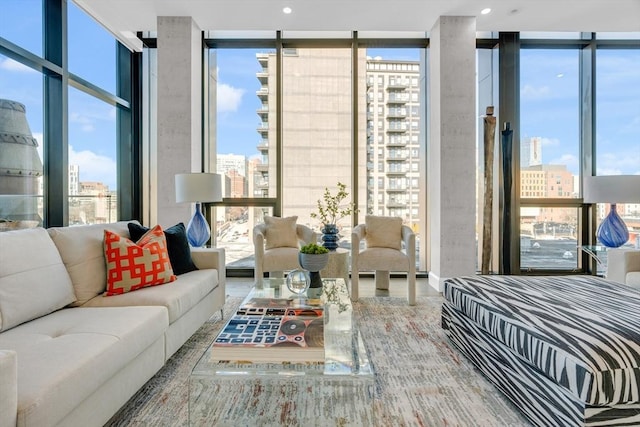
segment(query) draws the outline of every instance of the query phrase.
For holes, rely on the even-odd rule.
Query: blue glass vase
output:
[[[616,204],[611,204],[611,208],[609,213],[600,224],[597,230],[597,238],[605,247],[616,248],[626,243],[629,239],[629,234],[627,226],[622,219],[617,213],[616,208]]]
[[[322,245],[326,248],[331,251],[335,251],[338,246],[339,237],[338,232],[338,228],[336,224],[326,224],[321,230],[323,234],[322,237],[323,244]]]
[[[196,203],[195,211],[193,216],[189,222],[187,228],[187,238],[191,247],[201,247],[210,239],[210,232],[209,225],[202,213],[200,203]]]

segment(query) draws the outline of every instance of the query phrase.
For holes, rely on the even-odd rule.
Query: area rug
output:
[[[418,426],[422,427],[455,426],[504,426],[523,427],[531,425],[522,414],[451,345],[440,327],[442,297],[418,297],[416,306],[408,306],[405,298],[369,297],[354,303],[355,315],[376,372],[376,387],[374,401],[375,426]],[[191,370],[224,323],[218,313],[204,324],[167,363],[106,425],[111,426],[188,426],[188,378]],[[226,319],[240,303],[241,298],[229,298],[224,308]],[[279,426],[284,424],[266,414],[262,426]]]

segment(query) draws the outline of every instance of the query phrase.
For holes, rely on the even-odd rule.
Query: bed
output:
[[[507,397],[537,426],[640,426],[640,294],[638,290],[593,276],[490,276],[454,277],[445,281],[443,293],[445,300],[442,311],[442,327],[452,343]]]

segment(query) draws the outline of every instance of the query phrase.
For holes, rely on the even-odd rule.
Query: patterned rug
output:
[[[403,298],[369,297],[354,303],[356,318],[376,372],[376,388],[374,404],[376,426],[464,427],[469,426],[530,426],[529,422],[450,344],[440,327],[442,297],[418,297],[416,306],[410,307]],[[217,313],[198,330],[166,364],[106,425],[110,427],[119,426],[188,426],[188,377],[191,370],[224,323]],[[229,298],[224,309],[226,319],[240,303],[241,298]],[[260,424],[278,426],[283,424],[273,421]],[[277,420],[276,416],[265,415],[264,420]]]

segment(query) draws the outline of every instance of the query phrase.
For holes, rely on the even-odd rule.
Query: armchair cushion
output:
[[[298,248],[298,240],[296,226],[297,216],[283,218],[277,217],[265,216],[264,221],[266,225],[265,238],[265,249],[270,249],[280,247],[287,247]]]
[[[365,219],[366,230],[365,239],[368,248],[378,247],[379,248],[389,248],[399,250],[401,249],[401,242],[402,238],[401,234],[402,226],[402,219],[398,217],[387,217],[367,215]]]

